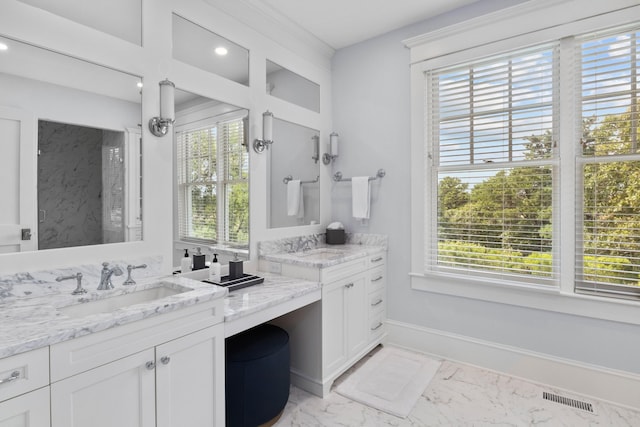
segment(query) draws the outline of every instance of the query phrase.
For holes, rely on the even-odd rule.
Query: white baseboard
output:
[[[560,358],[519,348],[499,344],[392,320],[387,320],[387,328],[388,334],[386,343],[429,354],[433,356],[476,366],[534,382],[544,384],[636,410],[640,410],[640,375],[601,367],[567,359]]]

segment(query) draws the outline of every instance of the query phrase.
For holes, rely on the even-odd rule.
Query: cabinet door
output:
[[[200,427],[225,426],[224,400],[224,325],[220,324],[177,339],[156,347],[157,427]]]
[[[50,404],[49,387],[45,387],[8,400],[0,403],[0,427],[41,427],[50,425]]]
[[[367,282],[367,276],[364,274],[359,274],[351,277],[347,284],[347,310],[346,325],[348,333],[347,339],[348,347],[348,357],[352,357],[357,353],[361,351],[367,346],[369,337],[368,330]]]
[[[340,368],[347,360],[348,355],[347,340],[347,293],[349,281],[342,280],[324,286],[322,292],[322,331],[323,377]]]
[[[54,383],[51,386],[51,427],[57,427],[155,427],[155,376],[154,349],[149,349]]]

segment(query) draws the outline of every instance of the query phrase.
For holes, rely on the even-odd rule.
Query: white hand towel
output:
[[[290,180],[287,185],[287,214],[290,216],[298,216],[301,209],[303,197],[301,184],[300,180]]]
[[[352,214],[354,218],[361,219],[369,219],[370,204],[369,181],[368,175],[363,177],[352,177]]]

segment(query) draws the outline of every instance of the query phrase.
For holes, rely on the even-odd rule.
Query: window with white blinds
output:
[[[243,248],[248,248],[248,153],[246,149],[246,120],[242,117],[237,117],[229,120],[219,121],[214,118],[202,120],[176,132],[177,154],[178,210],[178,232],[181,240]]]
[[[557,64],[558,46],[552,44],[514,52],[461,65],[427,72],[428,124],[427,148],[432,182],[435,211],[432,216],[433,239],[427,252],[427,268],[466,274],[496,276],[505,279],[546,281],[554,278],[553,211],[554,201],[555,147],[558,68]]]
[[[577,211],[582,213],[578,223],[578,247],[582,249],[576,264],[576,287],[577,291],[625,297],[640,295],[640,155],[638,136],[639,127],[638,118],[640,51],[639,43],[640,27],[581,37],[576,47],[580,63],[580,71],[577,79],[581,92],[580,104],[582,133],[580,142],[579,171],[579,183],[583,193],[582,199],[577,201]]]

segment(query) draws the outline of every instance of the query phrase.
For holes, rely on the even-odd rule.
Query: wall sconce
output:
[[[253,144],[254,152],[261,153],[273,143],[273,113],[267,111],[263,113],[263,139],[255,139]]]
[[[311,138],[313,142],[313,151],[312,158],[317,165],[318,162],[320,157],[319,150],[319,135],[315,135]]]
[[[333,161],[338,157],[338,139],[339,135],[335,132],[331,132],[330,136],[329,153],[325,153],[323,156],[323,163],[326,165],[330,164]]]
[[[153,117],[149,122],[149,129],[155,136],[160,137],[167,134],[170,126],[175,122],[175,107],[174,103],[175,87],[174,83],[166,79],[160,82],[159,81],[160,91],[160,117]]]

